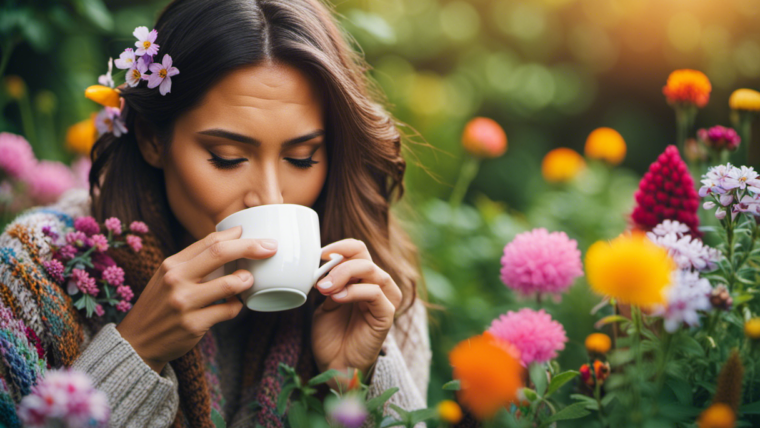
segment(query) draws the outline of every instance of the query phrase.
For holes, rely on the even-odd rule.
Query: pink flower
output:
[[[43,266],[48,273],[57,283],[62,284],[64,281],[63,272],[64,274],[64,266],[60,261],[55,259],[51,259],[51,260],[43,262]]]
[[[741,138],[734,129],[721,126],[718,125],[708,129],[701,129],[697,131],[697,136],[705,145],[718,151],[724,150],[735,151],[741,143]]]
[[[131,301],[134,296],[133,292],[130,286],[126,285],[122,285],[117,288],[116,293],[120,296],[121,296],[123,300],[127,302]]]
[[[49,225],[47,225],[42,227],[42,233],[46,236],[50,237],[54,242],[58,240],[59,236],[57,232]]]
[[[80,231],[72,231],[67,234],[65,239],[67,243],[73,246],[78,247],[83,247],[91,243],[90,242],[85,233]]]
[[[94,310],[97,316],[103,316],[105,313],[105,311],[101,304],[98,304],[95,306],[95,310]]]
[[[126,81],[130,87],[136,87],[141,80],[149,80],[149,75],[144,74],[148,71],[148,67],[143,59],[144,58],[139,58],[133,67],[127,70],[126,77]]]
[[[64,260],[73,259],[75,256],[76,258],[77,250],[74,246],[70,245],[66,245],[59,249],[59,253],[60,257]]]
[[[328,404],[328,412],[330,419],[347,428],[357,428],[361,427],[368,416],[368,412],[363,401],[358,398],[355,394],[347,394],[336,400],[331,400]]]
[[[148,227],[144,222],[138,221],[134,221],[130,224],[129,228],[132,232],[145,234],[149,231]]]
[[[142,246],[142,239],[139,237],[135,235],[127,235],[126,240],[127,244],[134,250],[132,251],[138,252],[141,250]]]
[[[107,229],[107,230],[111,231],[114,235],[120,235],[122,232],[122,227],[121,222],[118,218],[114,217],[113,217],[106,219],[104,223]]]
[[[146,55],[151,56],[157,54],[159,47],[155,42],[157,35],[157,30],[154,29],[149,32],[146,26],[139,26],[134,30],[133,35],[139,40],[134,44],[137,48],[134,54],[139,56]]]
[[[557,357],[557,351],[563,350],[568,339],[562,325],[554,320],[542,309],[537,312],[529,308],[524,308],[517,312],[510,311],[494,320],[488,330],[491,334],[512,344],[520,351],[522,365],[526,367],[533,362],[545,362]]]
[[[97,234],[92,236],[91,241],[92,246],[95,247],[97,252],[103,252],[107,251],[109,247],[108,243],[108,239],[102,234]]]
[[[28,192],[35,202],[39,204],[48,204],[54,202],[67,190],[74,187],[75,183],[75,178],[71,170],[61,162],[42,160],[27,171],[23,178],[28,187]]]
[[[128,302],[124,300],[122,300],[115,306],[118,311],[125,312],[129,311],[130,308],[131,310],[132,305]]]
[[[75,177],[76,187],[83,188],[89,188],[89,174],[91,167],[91,162],[89,158],[85,156],[80,156],[71,164],[71,169]]]
[[[80,269],[72,269],[71,279],[75,284],[80,291],[85,294],[89,294],[95,296],[99,293],[99,289],[97,287],[95,278],[90,277],[88,273],[84,270]]]
[[[23,398],[19,404],[18,414],[25,427],[71,426],[105,427],[110,415],[107,398],[104,393],[94,388],[90,379],[85,373],[70,369],[54,369],[48,371],[39,383],[33,387],[31,393]]]
[[[123,284],[124,280],[124,273],[123,269],[117,266],[110,266],[104,270],[102,274],[102,278],[111,285],[117,287]]]
[[[84,216],[76,219],[74,223],[75,230],[82,232],[88,236],[91,236],[100,232],[100,227],[97,222],[93,217],[89,216]]]
[[[37,162],[31,145],[21,136],[3,131],[0,135],[0,168],[9,176],[16,179],[24,177],[28,171],[32,169]]]
[[[114,61],[115,66],[120,69],[128,69],[133,67],[136,62],[135,57],[135,53],[132,48],[126,48],[124,52],[121,53],[119,58]]]
[[[538,293],[561,293],[574,283],[576,278],[583,275],[582,263],[576,241],[568,238],[564,232],[555,232],[549,233],[545,228],[538,228],[531,231],[518,234],[513,241],[506,245],[502,259],[501,279],[509,287],[523,294]]]
[[[148,88],[154,88],[160,85],[159,90],[162,96],[171,91],[171,76],[179,74],[179,70],[175,67],[172,66],[172,60],[169,54],[165,54],[161,63],[153,63],[149,66],[151,73],[148,77]]]

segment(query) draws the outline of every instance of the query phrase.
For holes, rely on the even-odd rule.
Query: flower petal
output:
[[[162,60],[162,65],[163,63],[164,68],[169,69],[172,65],[172,59],[169,54],[165,54]]]
[[[147,34],[147,40],[151,42],[151,43],[155,41],[157,36],[157,30],[154,29]],[[146,29],[147,31],[147,28]]]
[[[173,76],[179,74],[179,70],[175,67],[170,67],[172,68],[167,69],[167,76]]]
[[[157,73],[161,71],[164,68],[162,64],[158,63],[152,63],[151,65],[150,63],[149,70],[153,73]]]
[[[164,79],[162,78],[156,73],[157,74],[151,74],[149,77],[148,84],[148,88],[154,88],[160,84],[161,84]]]
[[[149,36],[149,32],[146,26],[139,26],[134,30],[133,34],[138,40],[142,41],[146,40]]]
[[[160,85],[159,89],[161,94],[162,95],[166,95],[165,94],[170,92],[171,90],[171,81],[170,77],[166,77]]]

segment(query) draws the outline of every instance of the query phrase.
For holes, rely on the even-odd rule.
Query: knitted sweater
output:
[[[0,324],[0,424],[14,425],[15,415],[8,414],[39,379],[41,372],[42,349],[50,352],[47,363],[54,367],[71,367],[86,372],[92,379],[96,387],[107,395],[111,410],[110,427],[169,427],[174,419],[179,405],[178,382],[171,365],[167,364],[159,374],[153,371],[121,336],[112,322],[97,328],[97,323],[81,322],[79,331],[62,332],[55,321],[64,317],[83,318],[79,313],[50,313],[41,300],[60,293],[46,293],[47,288],[57,286],[42,268],[42,262],[50,258],[50,249],[42,232],[44,225],[72,225],[73,218],[90,214],[90,199],[86,190],[76,189],[67,192],[53,205],[28,210],[17,217],[0,236],[0,307],[10,309],[27,328],[27,337],[13,342],[4,341]],[[425,306],[418,300],[408,312],[398,318],[388,334],[376,363],[369,387],[369,396],[373,397],[396,385],[400,390],[388,401],[408,411],[426,407],[431,354]],[[241,420],[239,410],[249,403],[240,403],[240,373],[243,361],[238,333],[245,329],[246,308],[237,318],[211,327],[215,338],[213,349],[203,348],[215,355],[215,366],[205,367],[215,373],[223,405],[222,412],[229,425],[240,422],[240,426],[252,426],[253,422]],[[61,352],[60,342],[72,343],[80,349],[77,357]],[[21,348],[36,346],[40,356]],[[396,414],[386,405],[386,414]],[[373,427],[369,421],[363,427]]]

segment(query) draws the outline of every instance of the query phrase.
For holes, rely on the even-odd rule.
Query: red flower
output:
[[[676,220],[688,226],[692,236],[701,238],[702,234],[698,230],[699,221],[697,215],[699,200],[693,181],[687,166],[680,157],[678,150],[674,145],[670,145],[666,149],[651,166],[640,182],[639,187],[634,196],[637,204],[632,213],[631,218],[637,229],[648,231],[666,219]]]

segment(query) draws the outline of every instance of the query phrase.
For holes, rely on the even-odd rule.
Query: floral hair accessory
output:
[[[144,26],[138,26],[132,34],[138,39],[135,43],[136,49],[126,48],[115,61],[109,57],[107,73],[98,78],[99,85],[92,85],[85,90],[85,97],[90,99],[104,106],[104,110],[100,112],[101,124],[98,128],[99,133],[111,132],[118,136],[127,133],[127,129],[123,121],[120,117],[122,105],[121,90],[115,86],[112,76],[112,69],[114,65],[119,69],[125,70],[125,83],[130,87],[135,87],[143,80],[147,81],[147,88],[158,88],[162,97],[171,92],[171,77],[179,74],[179,69],[173,66],[171,55],[164,54],[160,61],[153,56],[158,55],[159,45],[155,43],[158,31],[154,29],[150,31]]]

